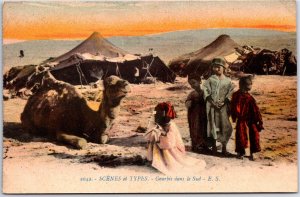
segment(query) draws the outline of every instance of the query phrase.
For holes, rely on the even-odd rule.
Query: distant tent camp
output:
[[[127,80],[131,83],[138,83],[147,77],[153,77],[160,81],[173,83],[176,76],[164,63],[160,58],[151,54],[143,56],[131,54],[128,52],[115,46],[111,43],[102,37],[99,33],[95,32],[88,38],[72,50],[56,58],[51,60],[51,62],[47,62],[47,64],[51,65],[50,71],[56,79],[68,82],[74,85],[84,84],[84,85],[112,75],[116,75]]]
[[[290,76],[297,75],[297,61],[296,57],[293,52],[285,48],[275,51],[265,49],[252,51],[241,56],[239,61],[237,61],[231,65],[230,69],[234,71],[241,71],[247,73],[252,73],[260,75],[288,75]]]
[[[218,56],[223,56],[228,61],[235,61],[239,55],[236,49],[241,47],[237,43],[232,40],[229,35],[220,35],[217,39],[208,45],[203,48],[191,53],[185,54],[174,59],[169,63],[169,68],[173,70],[177,75],[184,77],[191,73],[197,73],[202,76],[209,75],[208,71],[210,71],[209,67],[212,59]]]
[[[213,58],[219,56],[223,56],[229,65],[230,71],[227,75],[233,75],[236,73],[242,72],[263,75],[273,74],[278,75],[297,75],[297,61],[295,55],[287,49],[283,49],[279,51],[273,51],[266,49],[254,48],[251,46],[241,46],[234,41],[227,35],[222,35],[208,45],[194,52],[182,55],[170,61],[169,68],[175,72],[178,76],[185,77],[193,72],[205,78],[209,77],[211,73],[210,64]]]

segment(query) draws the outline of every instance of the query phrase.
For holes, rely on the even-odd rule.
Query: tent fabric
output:
[[[170,61],[169,66],[175,73],[185,78],[188,74],[193,73],[197,73],[201,75],[205,74],[205,72],[209,69],[210,63],[211,62],[213,58],[220,56],[229,56],[234,53],[235,53],[237,48],[241,47],[227,35],[220,35],[218,38],[208,45],[194,52],[189,53],[178,57]]]
[[[234,52],[226,56],[224,56],[224,57],[226,61],[226,62],[231,63],[232,63],[238,60],[238,58],[242,55],[237,52]]]
[[[89,61],[87,60],[98,61],[103,61],[115,63],[123,63],[126,61],[131,61],[141,59],[141,57],[139,56],[128,54],[124,55],[126,56],[120,57],[108,58],[104,56],[95,56],[89,53],[87,53],[81,54],[77,53],[75,54],[74,54],[67,59],[64,60],[60,62],[55,65],[54,66],[53,70],[58,70],[71,65],[79,63],[83,61]]]
[[[49,71],[59,80],[65,81],[75,85],[83,83],[83,78],[88,83],[94,82],[98,80],[112,75],[116,75],[127,80],[131,83],[140,83],[145,77],[154,77],[160,81],[173,83],[176,77],[176,76],[165,64],[160,58],[152,55],[152,54],[143,56],[131,54],[115,46],[111,43],[101,37],[99,33],[93,33],[89,38],[67,53],[54,59],[50,62],[58,62]]]
[[[140,83],[144,78],[149,77],[154,77],[158,80],[164,82],[169,82],[173,83],[176,77],[176,76],[164,63],[160,58],[152,55],[148,55],[146,56],[141,56],[140,59],[136,59],[129,61],[120,62],[104,61],[94,60],[86,59],[88,60],[79,59],[68,64],[60,65],[56,67],[51,68],[50,71],[56,79],[60,80],[65,81],[74,85],[80,85],[80,78],[85,78],[88,84],[104,78],[114,75],[118,76],[132,83]],[[139,76],[135,76],[138,69]]]
[[[107,40],[102,37],[98,32],[94,32],[92,35],[80,44],[68,52],[52,60],[52,62],[60,62],[69,58],[73,55],[76,54],[83,54],[88,53],[95,56],[102,56],[112,58],[121,56],[125,56],[125,55],[130,53],[126,51],[117,47]]]

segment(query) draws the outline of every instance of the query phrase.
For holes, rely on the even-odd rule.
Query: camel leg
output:
[[[89,137],[89,141],[93,142],[94,143],[100,144],[104,144],[108,143],[109,139],[109,134],[108,136],[106,124],[104,124],[99,130],[98,132],[93,132]],[[100,140],[99,138],[100,135]]]
[[[56,134],[56,138],[58,141],[67,143],[79,149],[84,149],[87,144],[87,140],[83,138],[73,135],[68,134],[61,132],[57,132]]]
[[[104,144],[108,143],[109,139],[109,138],[108,134],[104,133],[102,135],[101,133],[100,140],[99,142],[99,137],[94,137],[97,135],[93,135],[89,137],[89,141],[95,143],[100,144]]]
[[[101,144],[105,144],[109,141],[109,137],[108,134],[105,133],[101,135]]]

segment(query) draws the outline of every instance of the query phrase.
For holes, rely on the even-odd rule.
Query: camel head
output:
[[[123,98],[127,95],[130,91],[129,83],[125,80],[118,78],[120,77],[114,76],[110,76],[105,79],[103,83],[104,83],[104,97],[105,95],[108,99],[109,105],[112,106],[118,106]]]

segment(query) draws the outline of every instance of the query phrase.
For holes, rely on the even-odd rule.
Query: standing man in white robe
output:
[[[223,57],[218,57],[213,59],[211,64],[213,72],[213,75],[206,80],[203,86],[204,94],[204,98],[206,102],[207,122],[207,133],[208,139],[212,140],[212,148],[213,154],[217,154],[216,141],[221,142],[222,146],[222,154],[227,155],[228,153],[226,147],[232,133],[232,126],[229,120],[230,115],[230,111],[229,109],[231,96],[234,90],[234,86],[229,78],[224,75],[224,71],[228,68],[228,65]]]

